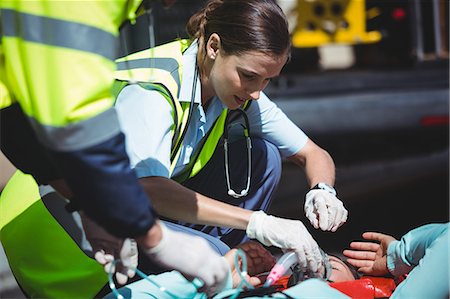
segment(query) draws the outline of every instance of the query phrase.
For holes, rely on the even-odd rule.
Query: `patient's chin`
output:
[[[355,280],[355,279],[351,273],[350,274],[336,270],[333,269],[332,273],[329,279],[330,281],[334,282],[338,282],[351,281]]]

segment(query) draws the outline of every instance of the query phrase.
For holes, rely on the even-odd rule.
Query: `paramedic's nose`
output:
[[[254,91],[250,93],[249,92],[249,97],[253,100],[258,100],[260,96],[260,92],[262,91],[259,90],[255,90],[257,91]]]
[[[261,91],[267,86],[270,80],[271,79],[266,79],[264,80],[259,82],[251,86],[250,90],[248,90],[248,93],[251,99],[254,100],[258,100],[260,96]]]

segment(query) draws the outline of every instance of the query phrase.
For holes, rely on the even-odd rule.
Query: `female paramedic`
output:
[[[159,214],[181,225],[216,237],[229,246],[235,246],[248,238],[260,240],[264,245],[295,249],[301,265],[316,270],[321,258],[317,244],[300,221],[282,219],[266,214],[280,178],[282,157],[287,158],[305,169],[311,190],[307,193],[304,206],[307,216],[315,228],[333,232],[347,220],[347,211],[333,189],[335,170],[332,158],[303,133],[262,91],[271,79],[278,75],[290,56],[290,39],[284,14],[273,0],[212,0],[189,20],[186,28],[191,40],[179,40],[133,54],[118,60],[116,109],[124,132],[131,164]]]

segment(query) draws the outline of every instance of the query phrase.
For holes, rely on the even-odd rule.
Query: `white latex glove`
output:
[[[197,236],[190,235],[172,230],[165,226],[163,222],[157,221],[162,230],[162,238],[158,245],[149,249],[144,249],[145,252],[152,260],[169,269],[175,269],[188,279],[191,280],[196,277],[204,282],[203,290],[208,292],[208,294],[214,294],[221,291],[225,287],[227,276],[229,273],[229,265],[225,258],[214,251],[205,239]]]
[[[124,239],[118,238],[110,234],[104,229],[89,218],[85,214],[80,212],[83,226],[87,239],[91,244],[95,259],[103,266],[106,273],[114,272],[118,284],[124,285],[128,279],[135,276],[135,269],[138,264],[138,250],[136,241],[133,239]],[[111,268],[113,261],[119,259],[120,261],[116,267]]]
[[[128,279],[135,276],[135,269],[138,264],[138,250],[136,241],[133,239],[127,238],[123,240],[121,249],[119,255],[115,255],[106,253],[103,249],[96,252],[94,257],[99,263],[103,265],[106,273],[115,272],[117,283],[122,285],[126,283]],[[121,259],[116,272],[116,267],[112,264],[115,259]]]
[[[265,214],[262,210],[252,213],[246,232],[249,238],[256,239],[263,244],[267,246],[275,246],[285,250],[293,250],[296,252],[299,263],[298,265],[303,269],[309,269],[314,272],[319,271],[319,267],[323,264],[323,259],[317,244],[301,221],[297,220],[292,220],[280,218]]]
[[[310,191],[306,194],[304,208],[306,216],[310,221],[313,226],[317,229],[319,228],[324,231],[330,231],[335,232],[340,226],[346,222],[348,213],[343,204],[336,196],[324,190],[316,189]]]

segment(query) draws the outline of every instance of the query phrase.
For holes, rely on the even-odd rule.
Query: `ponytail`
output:
[[[205,36],[205,27],[207,23],[208,18],[215,9],[223,4],[223,0],[213,0],[207,2],[206,6],[192,16],[189,20],[186,26],[186,30],[188,35],[190,39],[199,39]]]
[[[188,35],[192,40],[198,39],[199,43],[199,47],[204,47],[205,43],[212,33],[217,33],[221,39],[221,43],[224,51],[228,55],[241,53],[249,51],[257,51],[273,55],[281,55],[290,49],[290,38],[287,22],[285,16],[280,8],[274,0],[209,0],[205,7],[191,17],[187,24],[186,29]]]

